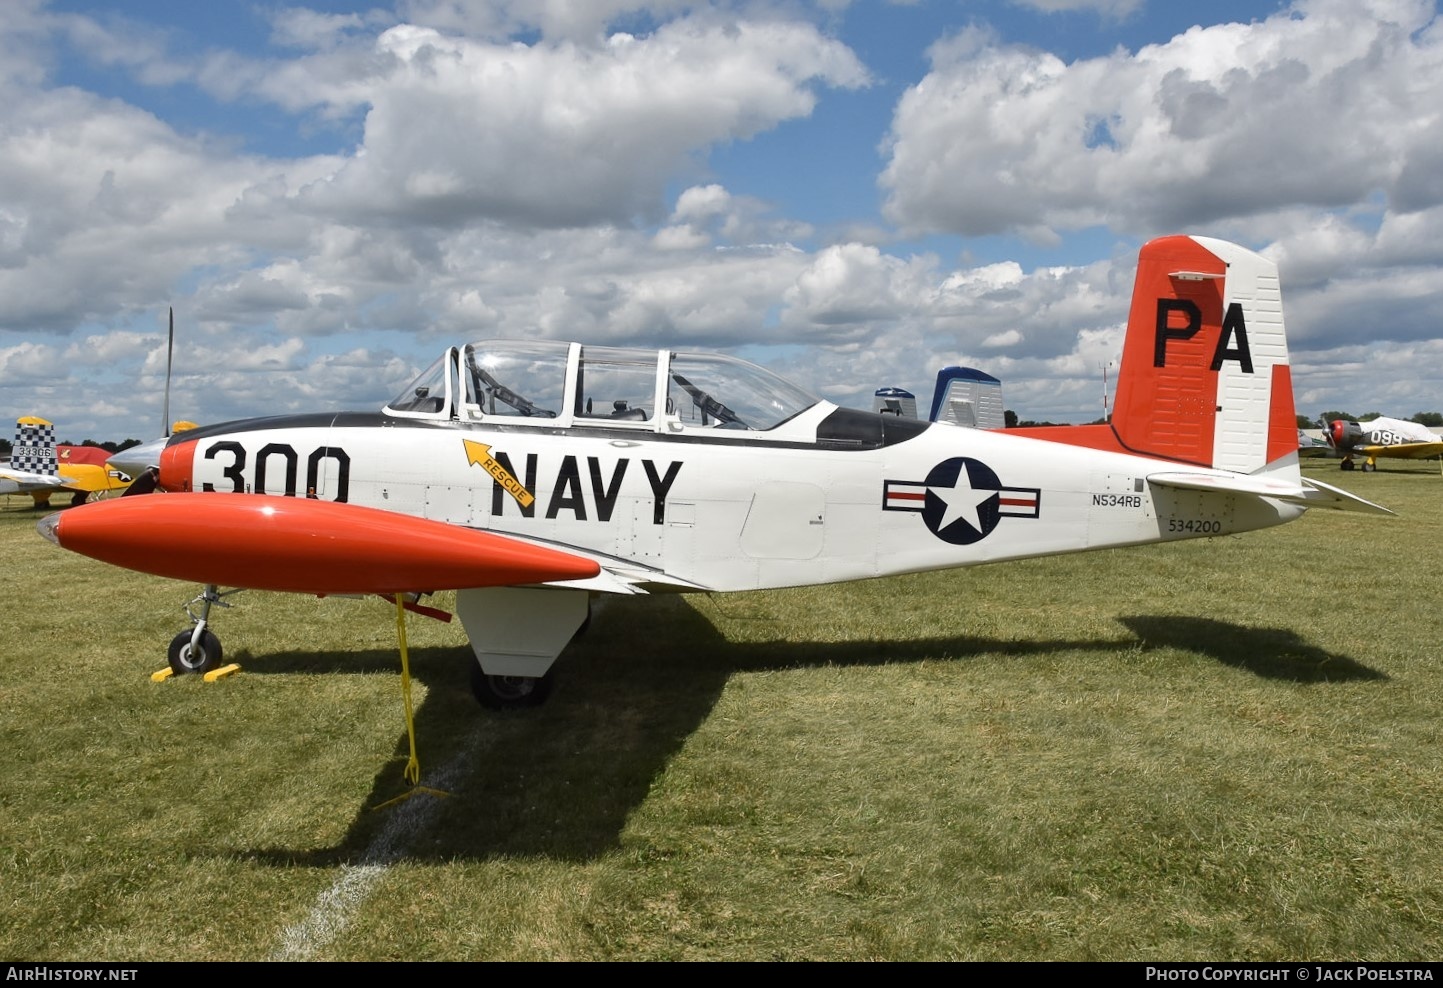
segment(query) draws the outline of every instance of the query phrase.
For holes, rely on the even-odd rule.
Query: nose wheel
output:
[[[222,648],[219,639],[207,626],[212,606],[230,606],[221,598],[241,591],[237,589],[221,593],[215,585],[207,585],[198,596],[189,602],[184,608],[193,623],[193,628],[180,632],[172,639],[167,652],[168,662],[173,674],[205,674],[222,666]],[[199,604],[199,614],[194,608]]]
[[[173,672],[178,675],[190,673],[203,674],[222,666],[222,649],[218,637],[208,630],[201,630],[197,642],[196,629],[181,631],[171,642],[168,651],[168,662]]]

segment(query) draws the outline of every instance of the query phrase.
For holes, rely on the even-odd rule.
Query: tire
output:
[[[202,674],[220,667],[222,663],[222,649],[218,639],[210,630],[203,631],[200,639],[198,651],[192,649],[193,630],[186,630],[176,635],[168,648],[168,662],[173,672],[178,675],[191,674]]]
[[[539,677],[489,675],[483,672],[479,663],[472,661],[471,686],[474,696],[481,705],[490,709],[502,710],[535,707],[544,703],[551,693],[553,678],[551,672]]]

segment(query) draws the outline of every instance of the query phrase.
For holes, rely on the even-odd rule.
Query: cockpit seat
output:
[[[628,407],[628,402],[624,399],[619,399],[613,402],[613,410],[608,417],[614,420],[635,420],[644,421],[649,418],[644,407]]]

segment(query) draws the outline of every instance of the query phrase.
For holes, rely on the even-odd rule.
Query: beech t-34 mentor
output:
[[[1235,244],[1177,235],[1152,241],[1141,252],[1111,423],[1020,431],[985,431],[837,407],[753,364],[724,355],[515,340],[456,345],[381,411],[261,418],[197,428],[131,451],[122,469],[151,472],[127,496],[49,516],[40,530],[62,546],[118,565],[204,585],[205,608],[170,646],[176,670],[203,670],[218,662],[220,646],[205,620],[220,586],[327,594],[456,592],[456,607],[475,653],[475,693],[487,705],[536,704],[548,693],[554,659],[586,620],[592,595],[750,590],[863,579],[1077,551],[1232,534],[1288,522],[1313,507],[1392,512],[1300,474],[1294,406],[1275,264]]]

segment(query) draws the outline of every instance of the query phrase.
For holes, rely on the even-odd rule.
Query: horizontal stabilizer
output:
[[[1173,488],[1230,493],[1269,498],[1310,507],[1389,515],[1395,512],[1320,481],[1303,479],[1297,484],[1287,481],[1247,475],[1192,472],[1164,472],[1150,475],[1146,478],[1149,484]]]
[[[1304,479],[1303,483],[1309,489],[1305,498],[1300,502],[1310,507],[1316,507],[1396,516],[1396,512],[1361,498],[1351,493],[1314,479]]]
[[[20,486],[18,490],[26,490],[37,487],[54,486],[60,486],[71,482],[71,478],[53,474],[45,474],[0,467],[0,479],[11,481]]]

